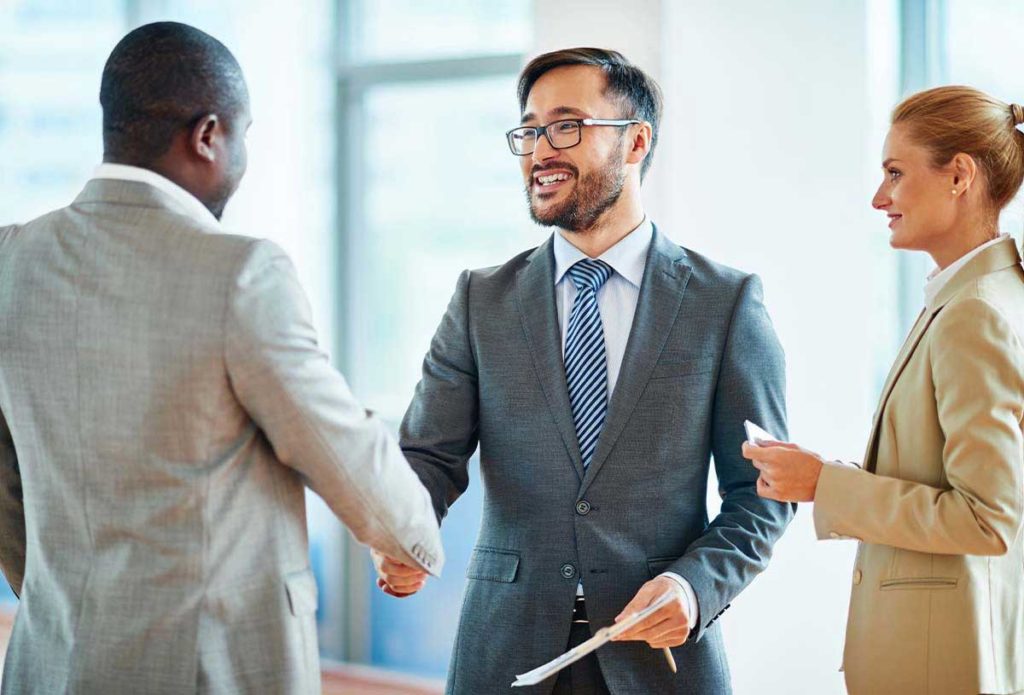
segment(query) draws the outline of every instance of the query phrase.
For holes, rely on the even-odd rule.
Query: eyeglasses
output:
[[[622,127],[642,123],[637,120],[624,120],[592,119],[588,118],[559,120],[542,126],[525,126],[512,129],[506,133],[508,144],[513,154],[519,156],[526,156],[531,154],[535,151],[537,143],[543,133],[553,149],[565,149],[577,146],[581,141],[583,126],[603,126]]]

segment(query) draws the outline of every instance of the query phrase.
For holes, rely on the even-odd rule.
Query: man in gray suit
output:
[[[359,540],[433,575],[440,571],[444,556],[429,496],[381,422],[359,406],[317,343],[307,303],[288,257],[272,243],[224,234],[217,220],[245,171],[249,100],[240,68],[228,50],[212,37],[185,25],[159,22],[133,31],[116,46],[104,69],[100,97],[103,109],[105,162],[71,205],[28,223],[0,229],[0,566],[21,599],[2,677],[4,693],[320,693],[315,582],[308,562],[304,483],[321,496]]]
[[[785,438],[783,355],[763,305],[760,280],[671,243],[644,215],[639,189],[657,140],[661,103],[657,84],[616,52],[599,49],[572,49],[539,56],[524,69],[519,84],[522,125],[508,132],[509,148],[519,157],[533,220],[558,230],[548,241],[498,267],[464,272],[426,357],[420,384],[402,425],[401,445],[432,494],[439,520],[467,486],[467,463],[479,444],[484,493],[484,518],[467,573],[469,579],[449,672],[448,693],[502,693],[514,678],[588,638],[593,632],[671,592],[673,601],[617,641],[530,690],[535,693],[729,693],[730,680],[717,619],[742,589],[767,565],[773,545],[790,521],[794,507],[759,499],[755,486],[757,471],[740,455],[746,417]],[[404,596],[421,587],[426,575],[396,558],[374,553],[384,591]],[[710,459],[714,457],[722,500],[721,513],[709,523],[706,506]],[[674,676],[660,651],[670,646],[680,669]]]

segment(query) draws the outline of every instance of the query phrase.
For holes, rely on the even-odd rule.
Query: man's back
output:
[[[307,559],[303,480],[320,493],[360,539],[439,565],[442,559],[425,496],[408,467],[397,471],[383,427],[358,407],[319,349],[288,260],[273,244],[224,234],[181,212],[163,192],[143,183],[93,179],[73,205],[22,226],[0,230],[0,409],[12,439],[23,492],[27,555],[23,579],[6,563],[4,569],[22,595],[2,685],[9,691],[183,692],[198,691],[319,692],[315,620],[316,586]],[[406,503],[405,510],[378,503],[386,500]]]

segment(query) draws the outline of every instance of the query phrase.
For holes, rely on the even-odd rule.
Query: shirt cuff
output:
[[[675,573],[671,572],[663,572],[660,576],[668,577],[678,583],[683,590],[686,604],[688,617],[691,628],[698,624],[699,617],[698,613],[699,609],[696,595],[691,585],[686,579]]]

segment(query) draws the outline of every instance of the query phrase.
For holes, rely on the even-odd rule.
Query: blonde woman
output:
[[[819,539],[852,538],[861,541],[855,563],[844,659],[845,680],[852,695],[966,695],[1024,693],[1024,435],[1024,272],[1014,240],[997,232],[998,214],[1017,193],[1024,175],[1024,110],[967,87],[943,87],[915,94],[896,107],[884,147],[883,180],[871,204],[888,216],[893,248],[927,251],[938,266],[926,284],[924,308],[900,352],[884,386],[862,467],[831,463],[795,445],[744,446],[744,453],[761,472],[757,487],[761,496],[782,501],[814,501],[814,522]]]

